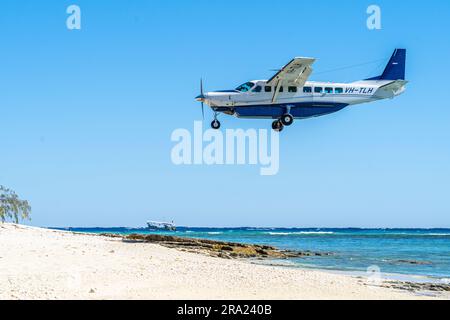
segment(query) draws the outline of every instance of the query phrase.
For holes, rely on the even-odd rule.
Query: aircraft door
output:
[[[273,93],[272,94],[273,87],[269,86],[265,86],[264,84],[259,83],[249,92],[245,95],[244,100],[249,104],[255,104],[262,103],[264,104],[270,102],[272,97]]]

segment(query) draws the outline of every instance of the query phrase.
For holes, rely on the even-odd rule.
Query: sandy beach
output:
[[[120,239],[37,228],[11,224],[0,224],[0,299],[415,299],[448,298],[448,294],[434,293],[432,297],[426,292],[420,293],[368,285],[367,279],[362,279],[354,276],[317,271],[259,265],[246,261],[221,259],[164,247],[156,244],[142,243],[125,243]]]

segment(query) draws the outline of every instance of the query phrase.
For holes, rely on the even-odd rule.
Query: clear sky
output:
[[[449,12],[450,2],[446,0],[423,2],[380,0],[370,1],[161,1],[115,0],[29,1],[3,0],[0,5],[0,142],[0,183],[14,189],[33,204],[32,224],[42,226],[142,226],[146,220],[174,219],[178,225],[205,226],[378,227],[450,227],[450,110],[448,80],[450,72]],[[192,128],[194,120],[201,120],[200,104],[193,99],[199,92],[199,78],[204,77],[206,89],[230,89],[248,80],[267,78],[294,56],[318,57],[311,80],[351,81],[380,74],[395,47],[408,49],[407,77],[411,82],[406,93],[398,98],[349,108],[332,115],[297,122],[281,135],[280,174],[270,177],[260,176],[258,166],[174,166],[170,158],[172,130],[179,128]],[[221,116],[224,128],[269,128],[271,120],[245,120]],[[366,8],[375,2],[382,9],[382,31],[368,31]],[[66,28],[66,8],[73,3],[79,5],[82,13],[82,29],[70,31]],[[326,71],[379,59],[387,61],[330,72]],[[212,113],[206,113],[209,124]]]

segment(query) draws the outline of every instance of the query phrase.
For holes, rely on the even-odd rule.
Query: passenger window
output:
[[[304,93],[312,93],[312,88],[310,87],[304,87],[303,90]]]
[[[280,93],[284,91],[284,87],[282,85],[279,89],[279,91]]]
[[[288,86],[288,92],[295,93],[297,92],[297,87],[290,86],[289,88]]]
[[[343,88],[335,88],[335,93],[338,94],[342,94],[343,92]]]
[[[270,86],[265,86],[265,92],[271,92],[272,91],[272,87]]]
[[[329,87],[326,87],[325,89],[325,93],[333,93],[333,88]]]
[[[323,88],[321,87],[315,87],[314,90],[315,93],[322,93],[323,92]]]
[[[260,86],[256,86],[254,90],[253,91],[253,92],[258,93],[260,93],[262,91],[262,87]]]

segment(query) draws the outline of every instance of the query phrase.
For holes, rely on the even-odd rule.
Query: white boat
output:
[[[174,223],[172,222],[162,222],[152,221],[148,221],[147,224],[148,228],[152,230],[161,230],[172,231],[176,231],[176,227]]]

